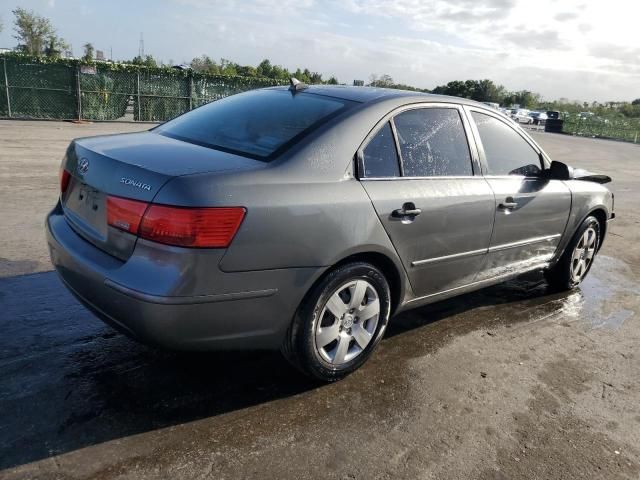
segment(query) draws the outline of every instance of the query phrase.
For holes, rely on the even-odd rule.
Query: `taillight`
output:
[[[62,194],[64,194],[68,188],[71,175],[70,174],[66,169],[62,168],[61,167],[59,175],[60,185],[60,190]]]
[[[107,201],[107,220],[108,224],[114,227],[128,232],[133,234],[137,234],[143,215],[148,206],[147,202],[143,202],[117,197],[108,196]]]
[[[246,211],[243,207],[221,207],[201,208],[179,207],[149,204],[144,202],[109,196],[107,200],[107,221],[110,226],[126,231],[148,240],[169,245],[191,247],[226,248],[230,244],[242,222]]]
[[[141,224],[139,233],[140,237],[153,241],[170,245],[190,247],[199,247],[222,248],[228,247],[236,233],[245,215],[245,209],[241,207],[230,207],[196,208],[174,207],[152,204],[145,214]]]

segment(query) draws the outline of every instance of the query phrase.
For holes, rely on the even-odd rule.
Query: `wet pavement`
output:
[[[9,213],[0,226],[0,378],[0,478],[333,478],[344,479],[397,478],[640,478],[640,212],[640,146],[538,133],[537,140],[557,159],[612,175],[618,217],[589,277],[578,291],[552,294],[537,272],[504,284],[405,313],[395,319],[373,358],[359,371],[337,384],[321,385],[302,377],[275,353],[171,353],[144,347],[111,330],[79,305],[58,280],[47,261],[41,220],[55,199],[57,167],[66,142],[70,137],[142,126],[113,124],[80,126],[50,122],[0,122],[0,153],[1,201]],[[17,138],[24,138],[30,148],[20,148]],[[22,157],[4,154],[21,151]]]

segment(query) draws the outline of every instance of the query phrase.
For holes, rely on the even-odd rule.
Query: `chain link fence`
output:
[[[598,118],[592,119],[574,115],[569,117],[564,117],[563,132],[576,135],[621,140],[637,143],[640,139],[640,119],[636,118]]]
[[[257,88],[280,85],[285,82],[267,78],[198,74],[190,71],[163,69],[151,69],[129,65],[122,69],[114,69],[112,64],[83,65],[79,63],[42,63],[38,61],[12,57],[0,58],[0,117],[8,118],[108,121],[138,121],[159,122],[168,120],[206,103],[237,93]]]

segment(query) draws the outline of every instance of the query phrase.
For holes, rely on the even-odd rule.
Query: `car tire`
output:
[[[600,244],[601,235],[600,224],[594,216],[589,216],[582,223],[574,235],[560,258],[556,264],[545,272],[545,276],[548,283],[553,290],[560,291],[570,290],[575,288],[584,280],[591,268]]]
[[[383,273],[376,266],[363,262],[352,262],[335,268],[312,288],[300,305],[286,336],[282,349],[284,356],[297,368],[310,377],[326,382],[332,382],[342,378],[359,368],[371,355],[377,344],[381,339],[388,323],[391,308],[390,287]]]

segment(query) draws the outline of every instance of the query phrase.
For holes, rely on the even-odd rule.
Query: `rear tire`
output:
[[[600,244],[601,233],[599,221],[594,216],[589,216],[583,222],[577,230],[571,241],[567,246],[561,257],[555,265],[545,272],[545,276],[551,288],[558,291],[570,290],[575,288],[584,280],[591,268]]]
[[[370,356],[383,335],[389,319],[391,305],[389,284],[379,269],[371,264],[363,262],[354,262],[337,267],[312,288],[301,304],[288,331],[282,350],[285,357],[297,368],[310,377],[327,382],[338,380],[359,368]]]

